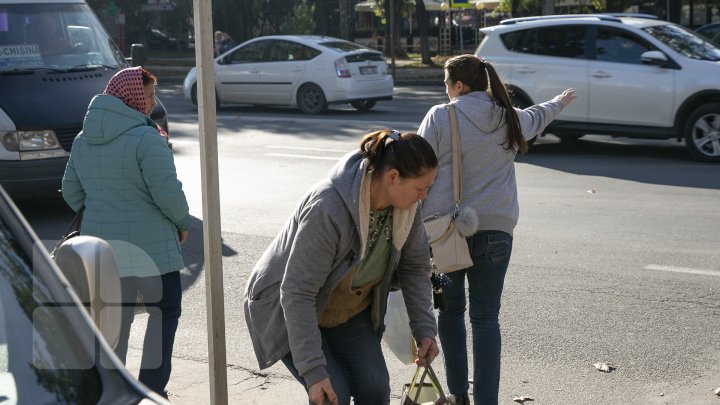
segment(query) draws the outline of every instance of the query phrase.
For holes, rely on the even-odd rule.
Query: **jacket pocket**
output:
[[[280,284],[275,284],[270,288],[266,288],[260,293],[247,300],[248,319],[248,323],[252,329],[251,334],[256,344],[260,346],[265,357],[275,358],[286,353],[279,353],[287,348],[287,334],[283,310],[280,301]]]

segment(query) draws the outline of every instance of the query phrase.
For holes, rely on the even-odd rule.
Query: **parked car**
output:
[[[63,271],[51,260],[42,243],[0,185],[0,403],[7,404],[91,404],[112,405],[116,404],[165,405],[170,404],[133,378],[114,354],[110,343],[116,341],[120,322],[119,307],[104,306],[103,301],[114,294],[119,299],[119,281],[112,251],[108,252],[109,243],[97,238],[82,235],[70,240],[78,246],[66,245],[58,253],[58,264],[62,263]],[[115,279],[116,285],[106,283]]]
[[[149,28],[146,33],[146,40],[147,44],[150,49],[171,50],[183,50],[188,49],[188,38],[183,38],[179,39],[164,32],[156,28]]]
[[[546,130],[562,139],[577,139],[586,134],[598,134],[619,137],[684,140],[688,150],[693,157],[703,161],[720,162],[720,51],[690,30],[678,25],[657,19],[591,14],[519,18],[502,21],[500,25],[480,29],[484,37],[475,54],[492,62],[512,91],[514,104],[523,107],[547,100],[569,87],[574,88],[578,97]]]
[[[696,29],[696,32],[707,38],[707,39],[717,47],[720,48],[720,22],[716,22],[714,23],[710,23],[702,26]]]
[[[314,114],[325,112],[329,104],[349,103],[359,110],[369,110],[380,100],[391,100],[393,93],[393,79],[389,72],[383,54],[355,43],[331,37],[317,36],[266,36],[252,39],[237,46],[215,58],[215,91],[218,104],[282,105],[297,106],[305,113]],[[197,70],[193,67],[184,80],[183,90],[185,98],[197,105]]]
[[[87,107],[93,96],[102,93],[108,81],[118,70],[129,66],[121,52],[85,0],[0,0],[0,184],[15,198],[57,196],[61,181],[74,138],[80,132]],[[157,106],[150,116],[168,131],[166,109],[157,99]],[[55,46],[52,50],[41,45],[48,37]]]

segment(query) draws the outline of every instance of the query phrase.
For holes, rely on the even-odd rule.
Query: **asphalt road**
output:
[[[717,331],[720,318],[720,166],[690,161],[683,145],[670,141],[637,141],[588,136],[577,142],[562,142],[550,135],[539,139],[528,155],[519,157],[516,164],[521,212],[504,294],[501,321],[504,343],[500,403],[511,404],[514,396],[531,396],[536,404],[717,404],[720,399],[711,392],[720,386],[720,336]],[[442,87],[398,88],[393,102],[380,102],[373,111],[360,113],[347,106],[333,107],[327,115],[307,116],[294,109],[234,107],[218,111],[218,134],[228,362],[236,368],[257,369],[242,313],[242,292],[252,266],[307,188],[323,176],[338,158],[355,147],[366,129],[385,127],[414,132],[429,106],[445,100]],[[169,112],[176,164],[196,222],[184,252],[188,269],[184,274],[184,311],[176,341],[175,356],[190,359],[206,359],[207,349],[202,241],[202,209],[198,130],[194,107],[180,97],[178,85],[157,89]],[[59,204],[33,202],[20,205],[41,238],[52,239],[61,234],[72,215]],[[414,371],[388,354],[394,397]],[[134,328],[131,346],[141,348],[142,317]],[[592,365],[604,361],[617,367],[612,373],[602,373]],[[287,379],[288,371],[274,365],[271,375]]]

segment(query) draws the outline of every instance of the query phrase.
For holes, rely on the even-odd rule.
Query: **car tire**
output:
[[[327,104],[326,99],[322,90],[318,85],[310,83],[302,85],[298,91],[297,98],[297,103],[302,112],[308,114],[319,114],[325,112],[327,109]]]
[[[584,134],[555,134],[555,136],[564,142],[570,141],[570,142],[578,140],[584,136]]]
[[[692,157],[698,160],[710,162],[720,162],[720,102],[704,104],[694,110],[688,117],[685,124],[684,135],[687,148]]]
[[[532,105],[528,100],[521,96],[516,93],[511,95],[510,100],[513,106],[520,109],[524,109]],[[532,146],[535,142],[538,139],[539,135],[534,137],[527,141],[528,146]]]
[[[197,84],[194,84],[191,90],[191,101],[193,105],[197,107],[198,103],[197,102]],[[216,109],[220,109],[221,108],[221,104],[217,91],[215,92],[216,104]]]
[[[367,111],[371,109],[376,103],[376,100],[355,100],[350,103],[353,107],[360,111]]]

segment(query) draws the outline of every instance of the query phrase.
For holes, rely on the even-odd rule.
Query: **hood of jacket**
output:
[[[456,97],[447,104],[454,105],[457,113],[463,116],[479,130],[485,133],[496,131],[504,121],[505,113],[505,109],[495,103],[495,102],[486,91],[474,91],[461,96]]]
[[[364,257],[367,241],[367,234],[369,226],[370,194],[370,180],[373,172],[368,171],[366,162],[357,150],[343,157],[331,170],[329,174],[330,183],[337,191],[351,215],[360,235],[361,245],[361,258]],[[393,245],[397,250],[401,250],[412,227],[417,205],[411,209],[405,210],[393,208]]]
[[[93,144],[105,144],[110,142],[119,136],[132,128],[149,125],[154,127],[149,118],[140,112],[124,104],[121,100],[114,96],[104,95],[96,95],[91,101],[83,123],[83,136],[86,142]]]

